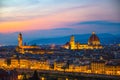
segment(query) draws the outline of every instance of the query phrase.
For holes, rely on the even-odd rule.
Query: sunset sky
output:
[[[38,30],[44,31],[47,30],[47,31],[52,30],[64,30],[68,31],[69,30],[73,30],[73,34],[74,32],[81,33],[87,33],[93,31],[95,31],[99,33],[102,32],[115,33],[119,33],[120,29],[120,22],[119,13],[120,15],[119,8],[119,0],[76,0],[0,0],[0,33],[7,33],[22,32],[26,32]]]

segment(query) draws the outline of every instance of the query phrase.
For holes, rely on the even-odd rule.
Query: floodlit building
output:
[[[105,72],[105,61],[101,60],[95,60],[97,61],[92,61],[91,64],[91,72],[93,73],[100,74],[104,74]]]
[[[90,73],[99,74],[114,75],[120,75],[120,63],[119,63],[120,61],[108,61],[98,60],[94,60],[89,63],[84,63],[86,62],[80,63],[72,63],[68,65],[65,64],[67,64],[66,62],[62,60],[63,61],[54,61],[53,70],[62,71],[66,70],[64,71],[69,72],[77,72]],[[43,60],[27,59],[19,59],[21,60],[15,59],[11,59],[11,64],[8,66],[7,66],[5,61],[4,60],[0,58],[1,63],[2,63],[0,67],[0,68],[5,69],[9,69],[11,70],[15,68],[18,69],[31,69],[35,70],[33,69],[44,70],[51,70],[50,64],[49,60]]]
[[[1,63],[0,68],[1,68],[5,66],[6,66],[5,61],[6,61],[5,58],[0,58],[0,65]]]
[[[63,48],[68,49],[75,50],[79,49],[77,50],[88,49],[102,49],[103,47],[100,43],[100,41],[98,37],[95,33],[96,32],[92,32],[92,34],[89,39],[88,42],[88,44],[82,44],[78,42],[76,44],[74,36],[72,35],[69,42],[67,42],[64,46],[63,44]]]
[[[23,34],[19,33],[18,38],[18,46],[16,47],[16,51],[23,54],[27,53],[36,54],[46,54],[44,53],[52,54],[53,52],[53,51],[41,49],[40,46],[32,45],[28,45],[24,44],[23,46],[23,40],[22,35]]]
[[[54,64],[54,70],[63,71],[63,69],[62,68],[67,64],[63,61],[55,61]]]
[[[40,49],[40,47],[35,45],[30,46],[25,44],[24,46],[23,44],[23,40],[22,35],[23,34],[19,33],[18,38],[18,45],[16,49],[16,51],[18,51],[20,53],[24,54],[25,52],[28,53],[35,53],[33,52],[37,49]]]
[[[120,75],[120,60],[116,61],[110,61],[105,64],[105,74],[110,75]]]

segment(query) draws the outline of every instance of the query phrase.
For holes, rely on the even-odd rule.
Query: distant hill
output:
[[[70,40],[70,36],[62,36],[64,37],[60,37],[48,38],[41,38],[33,40],[28,43],[32,44],[36,44],[34,43],[39,44],[64,44]],[[99,37],[101,44],[107,44],[120,43],[120,35],[114,35],[106,33],[104,33],[96,35]],[[74,35],[75,37],[75,41],[82,43],[87,43],[89,38],[91,34],[78,34]]]
[[[32,35],[28,34],[23,34],[23,43],[26,42],[31,45],[32,44],[66,44],[64,43],[69,42],[70,38],[71,35],[65,36],[61,36],[63,35],[56,37],[49,36],[49,38],[43,38],[43,36],[33,36],[36,34]],[[107,44],[120,43],[120,34],[115,35],[107,33],[100,33],[102,34],[97,34],[98,38],[99,37],[102,44]],[[0,34],[0,44],[12,45],[10,44],[14,45],[17,45],[17,41],[18,33],[14,33],[10,34]],[[87,43],[89,38],[91,34],[76,34],[74,35],[75,37],[75,41],[82,43]]]

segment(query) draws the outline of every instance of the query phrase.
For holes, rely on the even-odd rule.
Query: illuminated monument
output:
[[[88,42],[88,44],[80,44],[78,41],[76,44],[74,36],[72,35],[69,42],[64,45],[63,48],[74,50],[79,49],[77,50],[88,49],[102,49],[103,48],[101,44],[100,45],[100,40],[99,39],[95,33],[96,32],[92,32],[92,34],[89,39]]]
[[[24,46],[23,44],[23,40],[22,35],[23,34],[19,33],[18,38],[18,45],[16,49],[16,51],[20,52],[18,53],[23,53],[24,55],[25,52],[32,53],[36,50],[36,52],[39,48],[40,50],[40,47],[35,45],[31,45],[33,46],[29,45],[31,46],[25,44]]]
[[[96,32],[92,32],[92,34],[89,39],[88,41],[88,45],[93,45],[97,46],[100,45],[100,41],[96,34],[94,33]]]

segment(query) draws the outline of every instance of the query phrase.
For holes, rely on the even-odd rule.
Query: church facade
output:
[[[75,42],[75,39],[73,35],[71,37],[69,42],[67,42],[64,46],[63,44],[63,48],[67,49],[76,50],[89,49],[102,49],[103,47],[100,43],[100,41],[98,37],[95,33],[96,32],[92,32],[92,34],[89,39],[88,42],[88,44],[80,44],[79,42]]]

